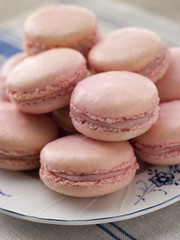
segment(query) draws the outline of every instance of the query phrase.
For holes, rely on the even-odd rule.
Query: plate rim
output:
[[[72,225],[70,226],[77,225],[89,225],[106,223],[118,221],[121,221],[134,218],[140,216],[150,213],[151,213],[166,207],[180,200],[180,194],[177,195],[165,201],[146,208],[141,209],[130,213],[114,216],[111,217],[95,218],[83,220],[70,220],[43,218],[28,215],[17,212],[3,208],[0,207],[0,213],[18,218],[24,220],[41,223],[44,224],[65,225]]]

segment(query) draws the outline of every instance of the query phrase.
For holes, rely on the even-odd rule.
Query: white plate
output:
[[[145,165],[141,171],[137,173],[137,175],[129,186],[115,193],[100,197],[90,198],[77,198],[65,196],[52,191],[45,187],[38,177],[38,171],[26,172],[13,172],[2,170],[0,170],[0,212],[16,217],[31,221],[54,224],[67,225],[81,225],[103,223],[128,219],[149,213],[172,204],[180,199],[180,165],[172,166],[154,166],[152,167]]]

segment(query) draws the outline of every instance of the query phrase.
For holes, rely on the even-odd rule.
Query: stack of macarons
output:
[[[153,164],[180,164],[180,126],[177,122],[175,116],[180,109],[180,101],[159,104],[159,89],[161,101],[178,100],[178,90],[173,94],[173,90],[178,84],[178,70],[176,66],[178,57],[178,49],[171,51],[158,35],[151,30],[132,27],[119,29],[103,37],[99,34],[96,16],[89,10],[82,6],[64,5],[48,6],[34,13],[26,19],[24,26],[24,52],[14,56],[5,63],[0,74],[0,130],[0,167],[9,170],[28,170],[40,167],[40,177],[46,186],[53,190],[66,195],[80,197],[88,197],[104,195],[121,189],[129,184],[134,177],[139,166],[134,152],[143,160]],[[165,85],[172,89],[170,94]],[[169,87],[170,81],[176,86]],[[176,69],[176,77],[172,74]]]

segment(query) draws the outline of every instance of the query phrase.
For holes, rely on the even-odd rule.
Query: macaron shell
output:
[[[136,152],[139,157],[146,162],[147,162],[154,165],[173,165],[180,164],[180,152],[179,150],[175,151],[165,154],[157,156],[153,156],[148,154],[144,154],[143,152],[139,151],[136,149]],[[153,149],[152,150],[153,152]]]
[[[36,12],[29,17],[26,21],[24,27],[24,35],[34,41],[36,41],[39,43],[45,44],[46,47],[71,47],[75,46],[86,39],[90,35],[94,34],[96,30],[97,26],[97,22],[96,18],[93,13],[89,10],[85,8],[79,6],[69,5],[58,5],[56,6],[52,6],[46,7]]]
[[[86,61],[82,54],[75,50],[66,48],[60,49],[52,49],[39,54],[34,56],[29,57],[15,67],[10,73],[7,78],[6,82],[6,86],[8,90],[21,92],[28,91],[33,91],[37,89],[43,89],[48,85],[55,84],[61,82],[62,87],[68,85],[71,81],[73,76],[83,69],[86,69]]]
[[[29,161],[23,160],[18,160],[10,159],[12,160],[4,159],[6,160],[0,159],[0,168],[12,171],[23,171],[32,170],[38,168],[40,164],[39,161],[35,161],[27,160]]]
[[[1,114],[0,123],[0,148],[8,151],[21,151],[28,154],[32,154],[37,153],[49,142],[53,140],[57,137],[58,131],[57,127],[48,116],[44,115],[38,115],[26,114],[18,110],[14,103],[0,103],[0,116]],[[22,154],[25,155],[27,154]]]
[[[180,120],[179,122],[180,114],[180,101],[176,100],[178,101],[174,101],[163,103],[162,103],[158,106],[160,106],[159,117],[157,121],[151,128],[151,129],[142,135],[134,139],[135,142],[148,145],[153,145],[165,143],[180,142]]]
[[[79,112],[86,112],[95,116],[100,117],[109,118],[130,117],[134,117],[140,114],[143,114],[152,108],[158,100],[158,93],[157,89],[153,83],[149,79],[144,77],[139,74],[123,71],[114,71],[110,72],[102,73],[90,76],[77,84],[71,96],[70,105],[75,105]]]
[[[58,139],[46,145],[42,150],[40,156],[42,166],[47,166],[49,170],[59,170],[61,171],[78,173],[81,172],[91,173],[95,171],[107,171],[122,164],[126,165],[130,161],[135,162],[135,159],[133,149],[128,142],[121,142],[115,143],[98,141],[91,139],[79,134],[75,135],[72,135]]]
[[[4,80],[12,69],[21,62],[27,57],[27,54],[25,52],[21,52],[19,53],[18,53],[12,56],[6,61],[2,67],[0,74],[4,77]]]
[[[69,196],[80,197],[92,197],[99,196],[111,193],[119,190],[123,188],[129,184],[132,180],[134,177],[136,171],[135,169],[128,172],[127,170],[126,174],[122,177],[117,177],[112,179],[104,180],[106,181],[101,181],[98,183],[92,183],[94,182],[86,183],[79,183],[73,184],[73,182],[69,184],[60,181],[56,183],[52,177],[53,176],[46,175],[46,174],[41,168],[40,171],[40,177],[44,184],[49,188],[55,191]]]
[[[167,71],[163,77],[162,78],[162,79],[157,82],[156,85],[159,93],[160,101],[161,102],[171,101],[180,99],[180,70],[179,66],[180,58],[180,48],[178,47],[174,48],[170,48],[171,56],[170,64]]]
[[[135,72],[139,72],[143,70],[147,65],[151,63],[156,59],[160,57],[162,53],[163,47],[162,41],[158,35],[152,31],[146,29],[140,28],[130,27],[128,28],[123,28],[115,31],[111,33],[92,48],[89,54],[88,58],[90,65],[94,68],[99,72],[109,71],[116,70],[123,70]]]

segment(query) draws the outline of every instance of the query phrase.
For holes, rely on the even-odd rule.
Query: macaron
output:
[[[27,56],[28,55],[24,52],[19,52],[21,53],[18,53],[12,56],[8,59],[7,60],[2,67],[0,71],[0,78],[5,81],[8,74],[15,66],[24,60]]]
[[[123,70],[138,73],[145,76],[155,82],[159,80],[163,76],[167,70],[170,60],[170,53],[168,47],[161,39],[157,34],[150,30],[141,28],[131,27],[127,27],[125,28],[119,29],[111,33],[105,37],[94,46],[89,53],[88,58],[89,63],[93,71],[97,73],[99,72],[114,71],[119,71]]]
[[[39,167],[40,160],[39,155],[42,148],[48,143],[56,139],[58,132],[57,127],[51,119],[45,115],[35,115],[23,113],[18,110],[15,104],[9,102],[5,103],[0,103],[0,164],[0,168],[4,169],[17,171],[20,170],[30,170]]]
[[[65,47],[74,48],[80,51],[86,55],[90,48],[94,45],[97,40],[98,36],[97,29],[97,20],[94,14],[90,10],[83,7],[72,5],[67,5],[63,4],[59,5],[50,6],[43,8],[29,16],[25,22],[24,27],[24,35],[25,39],[24,46],[25,50],[28,54],[32,55],[51,48],[56,48]]]
[[[179,119],[180,115],[180,102],[179,100],[173,101],[160,104],[160,110],[159,117],[157,121],[150,130],[134,139],[132,141],[135,151],[140,158],[145,161],[152,164],[159,165],[169,165],[180,164],[180,123]]]
[[[91,76],[78,83],[78,84],[73,91],[70,102],[70,114],[73,124],[77,131],[89,137],[99,140],[108,141],[121,141],[133,138],[147,131],[156,121],[158,117],[158,103],[159,101],[157,89],[152,81],[142,75],[125,71],[114,71],[110,72],[100,73]]]
[[[3,80],[3,78],[2,80],[0,76],[0,102],[8,101],[8,98],[6,97],[5,88],[5,84]]]
[[[67,136],[56,140],[46,145],[41,152],[40,157],[41,161],[40,176],[41,179],[47,187],[55,191],[69,196],[82,197],[93,197],[108,194],[119,190],[125,187],[131,182],[135,175],[138,165],[132,148],[128,141],[115,143],[109,142],[98,141],[91,139],[79,134],[75,135]]]
[[[58,49],[52,49],[33,56],[28,57],[22,62],[15,67],[8,75],[6,82],[7,94],[11,101],[15,102],[20,110],[30,113],[38,114],[50,112],[54,110],[65,106],[69,104],[71,93],[76,83],[86,77],[88,73],[86,65],[86,61],[82,54],[74,49],[66,48],[60,48]]]
[[[170,48],[171,56],[170,64],[167,71],[160,81],[157,82],[156,85],[159,93],[160,101],[161,102],[171,101],[176,100],[180,100],[180,70],[179,66],[180,62],[180,47]]]
[[[73,134],[77,132],[73,125],[70,117],[69,114],[70,111],[69,106],[65,106],[67,107],[64,107],[60,109],[58,109],[52,112],[52,117],[59,127],[59,128],[67,133]]]

